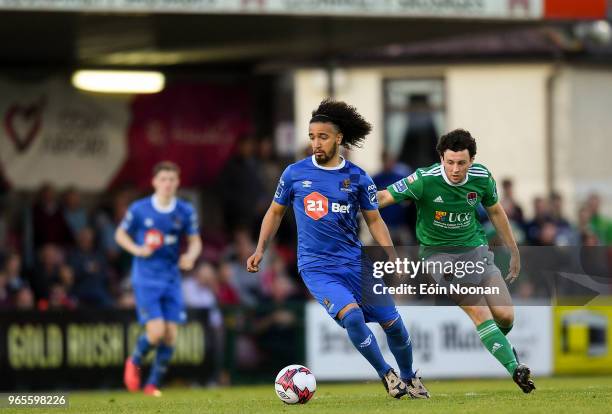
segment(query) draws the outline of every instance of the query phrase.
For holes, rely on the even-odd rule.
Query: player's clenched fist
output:
[[[181,270],[185,271],[189,271],[193,269],[195,262],[195,260],[188,255],[184,254],[180,256],[178,265]]]
[[[247,271],[250,272],[254,273],[259,271],[259,265],[263,257],[263,254],[259,252],[255,252],[254,254],[250,256],[247,260]]]

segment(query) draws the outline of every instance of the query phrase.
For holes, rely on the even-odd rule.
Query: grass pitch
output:
[[[24,412],[33,413],[41,412],[58,413],[63,412],[84,414],[89,413],[186,413],[190,414],[201,413],[303,413],[307,412],[326,413],[411,413],[445,413],[498,414],[551,413],[555,414],[606,413],[612,412],[612,377],[564,377],[536,379],[537,390],[527,396],[510,380],[468,380],[446,381],[424,380],[433,396],[431,400],[394,400],[386,395],[381,383],[320,384],[312,400],[306,405],[285,405],[275,395],[272,384],[268,386],[235,387],[216,389],[166,389],[162,398],[147,397],[141,394],[132,394],[122,391],[96,392],[70,392],[70,408],[43,408],[1,409],[2,413]]]

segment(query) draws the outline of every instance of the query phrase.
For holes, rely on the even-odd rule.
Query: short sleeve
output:
[[[186,220],[184,228],[184,233],[188,235],[199,235],[199,221],[197,213],[192,204],[187,204],[186,213]]]
[[[486,187],[482,199],[482,204],[486,207],[490,207],[498,202],[498,196],[496,187],[496,183],[493,177],[491,175],[488,179]]]
[[[128,209],[125,215],[120,224],[120,227],[130,234],[133,234],[137,226],[138,220],[137,210],[135,204],[131,204]]]
[[[406,199],[417,200],[421,198],[423,191],[423,178],[418,171],[409,176],[401,179],[389,186],[387,188],[395,201],[401,201]]]
[[[285,169],[280,178],[274,196],[274,201],[281,205],[286,206],[290,203],[293,195],[293,184],[291,176],[291,165]]]
[[[359,203],[360,209],[365,210],[374,210],[378,209],[377,188],[372,179],[367,173],[363,173],[360,177],[359,194]]]

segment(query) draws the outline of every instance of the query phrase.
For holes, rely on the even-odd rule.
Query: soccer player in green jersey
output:
[[[480,262],[480,284],[499,287],[500,295],[484,295],[466,304],[456,296],[449,295],[466,313],[474,323],[480,338],[485,347],[506,369],[523,392],[528,393],[535,389],[528,366],[518,362],[516,352],[506,338],[514,323],[514,312],[508,291],[500,272],[493,262],[493,253],[489,251],[485,233],[477,218],[477,208],[480,203],[484,206],[491,221],[505,245],[510,249],[511,255],[509,271],[506,281],[512,283],[518,276],[520,269],[519,252],[507,217],[498,200],[495,181],[487,168],[481,164],[475,164],[476,142],[468,131],[457,129],[441,137],[437,147],[441,162],[426,168],[420,168],[413,174],[398,181],[384,190],[378,192],[379,209],[406,199],[414,201],[417,208],[417,219],[416,230],[422,256],[429,262]],[[438,283],[449,278],[441,272],[429,275]]]

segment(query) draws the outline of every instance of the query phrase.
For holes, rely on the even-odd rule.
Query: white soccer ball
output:
[[[281,370],[278,374],[275,380],[275,390],[278,397],[286,404],[305,404],[311,399],[315,392],[316,388],[316,381],[315,377],[309,369],[301,365],[289,365]]]

